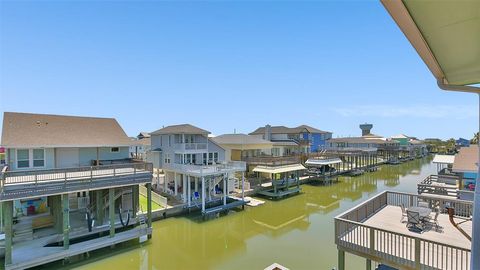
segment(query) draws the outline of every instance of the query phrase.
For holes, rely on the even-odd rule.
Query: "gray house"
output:
[[[146,239],[151,233],[151,194],[152,164],[130,161],[128,149],[131,141],[115,119],[4,112],[1,146],[5,147],[7,165],[0,174],[0,202],[2,206],[3,231],[5,235],[5,269],[24,269],[79,254],[79,250],[86,252],[133,239]],[[147,224],[143,213],[139,213],[139,185],[145,185],[147,192]],[[63,242],[61,246],[48,246],[57,244],[59,240]],[[104,240],[97,241],[103,235]]]
[[[200,207],[200,200],[203,214],[209,214],[244,204],[244,200],[231,202],[229,195],[235,189],[243,191],[243,173],[246,167],[245,163],[241,161],[225,162],[225,150],[208,137],[210,132],[189,124],[167,126],[151,133],[152,152],[156,155],[154,167],[163,170],[165,177],[164,185],[162,188],[165,192],[178,197],[189,207]]]

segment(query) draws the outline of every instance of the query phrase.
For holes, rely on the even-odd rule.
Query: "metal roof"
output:
[[[305,165],[315,166],[319,166],[337,164],[342,163],[342,161],[340,158],[322,159],[310,158],[312,159],[308,159],[305,163]]]
[[[434,163],[447,164],[453,164],[455,159],[455,156],[453,155],[444,155],[436,154],[432,162]]]
[[[290,164],[292,165],[272,166],[265,166],[261,165],[257,166],[253,169],[253,172],[257,172],[270,173],[274,174],[275,173],[281,173],[297,171],[302,170],[306,170],[306,168],[301,164]]]
[[[331,133],[331,132],[320,130],[307,125],[300,125],[300,126],[292,128],[291,128],[284,126],[271,126],[271,133],[274,134],[298,134],[303,132],[314,133]],[[258,128],[254,131],[249,134],[251,135],[260,134],[264,134],[265,132],[265,127],[261,127],[259,128]]]

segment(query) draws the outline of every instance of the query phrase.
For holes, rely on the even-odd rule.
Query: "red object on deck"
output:
[[[27,215],[34,215],[35,213],[35,206],[31,205],[29,207],[28,205],[27,211]]]

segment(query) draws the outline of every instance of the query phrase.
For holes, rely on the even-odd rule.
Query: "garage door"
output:
[[[79,149],[77,148],[57,148],[56,151],[56,167],[59,168],[64,168],[79,167]]]

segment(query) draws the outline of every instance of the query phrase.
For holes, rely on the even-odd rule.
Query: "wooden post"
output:
[[[224,192],[223,200],[223,204],[225,205],[227,204],[228,184],[227,186],[228,176],[227,178],[225,173],[223,176],[223,194]]]
[[[338,252],[338,270],[345,270],[345,251],[339,249]]]
[[[147,189],[147,220],[148,228],[151,228],[152,226],[152,185],[151,183],[147,183],[146,185]],[[151,235],[149,235],[149,238],[151,238]]]
[[[132,185],[132,217],[135,218],[136,218],[137,213],[139,209],[138,208],[140,197],[139,191],[139,187],[138,185],[134,185],[133,187]]]
[[[205,195],[206,197],[205,190],[205,177],[203,176],[202,175],[201,179],[202,199],[202,213],[206,212],[205,211],[205,198],[206,200]]]
[[[114,237],[115,235],[115,221],[114,210],[115,205],[114,194],[115,189],[114,188],[110,188],[109,191],[109,210],[110,228],[110,237]]]
[[[13,201],[6,201],[2,203],[2,204],[4,216],[4,221],[5,243],[5,265],[8,265],[12,263],[12,258],[13,228],[12,230],[13,222]]]
[[[99,147],[96,147],[96,166],[99,166]]]
[[[70,227],[69,220],[69,201],[68,194],[61,194],[62,198],[63,216],[63,239],[64,249],[69,249],[69,231]]]
[[[186,175],[187,179],[187,187],[186,185],[187,191],[187,203],[190,208],[191,204],[191,187],[190,176],[188,175]]]
[[[104,219],[104,205],[103,198],[102,193],[103,195],[103,190],[96,190],[95,192],[94,190],[95,196],[95,203],[96,205],[95,218],[98,225],[103,225]]]
[[[244,183],[245,181],[244,172],[242,172],[242,201],[244,201],[245,194]]]

